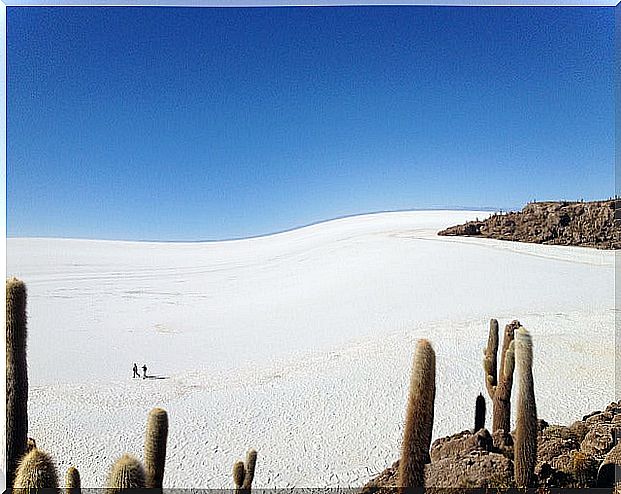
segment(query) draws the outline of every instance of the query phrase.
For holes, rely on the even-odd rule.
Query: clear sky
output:
[[[448,207],[481,207],[516,208],[533,199],[597,199],[614,195],[614,8],[346,7],[324,8],[8,8],[7,13],[7,235],[169,240],[221,239],[264,234],[339,216],[382,210]]]

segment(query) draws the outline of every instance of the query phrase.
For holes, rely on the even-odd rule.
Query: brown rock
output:
[[[594,487],[596,482],[597,473],[599,462],[592,456],[580,451],[575,450],[568,453],[565,453],[555,458],[550,462],[553,470],[566,474],[565,481],[563,487]]]
[[[570,431],[574,433],[578,441],[581,442],[589,431],[589,429],[585,422],[581,421],[577,421],[569,426]]]
[[[492,451],[493,447],[493,442],[492,437],[486,429],[482,429],[477,432],[466,431],[447,437],[438,439],[432,444],[430,454],[432,462],[438,461],[445,458],[450,457],[463,456],[473,451]]]
[[[615,438],[621,429],[611,424],[601,423],[595,423],[586,435],[580,445],[580,450],[597,458],[603,460],[606,455],[613,447],[615,443]]]
[[[537,462],[551,462],[556,458],[564,454],[568,454],[572,451],[578,449],[579,443],[569,440],[558,438],[551,438],[538,441],[537,456]]]
[[[609,488],[614,486],[617,478],[621,480],[621,443],[618,443],[607,455],[599,468],[597,476],[597,487],[604,488]]]
[[[613,418],[613,414],[607,411],[605,411],[589,416],[585,421],[588,426],[591,426],[592,424],[605,423],[610,423]]]
[[[477,451],[461,456],[444,458],[436,462],[425,465],[425,487],[448,488],[508,487],[512,485],[513,471],[513,462],[502,454],[485,451]]]
[[[439,235],[474,235],[504,240],[563,245],[579,245],[604,249],[621,249],[621,230],[614,225],[615,206],[613,200],[589,202],[543,202],[527,204],[521,211],[493,215],[485,221],[475,221],[451,227],[439,232]]]
[[[513,457],[513,439],[511,435],[506,433],[502,430],[496,430],[492,435],[493,443],[495,450],[504,454],[509,457]]]

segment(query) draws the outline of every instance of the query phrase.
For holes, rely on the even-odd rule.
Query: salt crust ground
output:
[[[521,244],[484,239],[436,237],[436,230],[487,214],[481,212],[439,211],[385,213],[346,218],[261,238],[209,243],[158,243],[46,239],[7,239],[7,274],[23,278],[29,290],[30,435],[56,458],[62,472],[72,463],[80,469],[84,487],[102,486],[111,461],[126,450],[140,456],[146,416],[151,407],[163,406],[171,420],[165,484],[170,487],[231,487],[231,466],[251,446],[259,451],[255,487],[359,486],[392,462],[398,454],[412,353],[417,338],[430,338],[437,352],[438,382],[434,438],[472,427],[475,395],[484,391],[481,361],[489,317],[497,317],[503,325],[516,317],[532,332],[535,344],[535,380],[539,415],[549,421],[567,423],[607,404],[614,398],[614,253],[580,248]],[[131,380],[131,363],[147,363],[150,373],[167,379]]]

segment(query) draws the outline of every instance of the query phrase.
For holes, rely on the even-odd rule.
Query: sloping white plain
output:
[[[437,354],[437,389],[434,438],[473,427],[475,396],[485,391],[481,361],[490,316],[498,318],[502,326],[517,317],[531,332],[534,340],[534,376],[539,416],[551,422],[568,423],[614,399],[614,253],[581,248],[534,245],[480,239],[437,237],[437,230],[487,213],[473,211],[389,212],[345,218],[266,237],[233,241],[193,243],[160,243],[50,239],[7,239],[7,274],[23,278],[29,289],[29,434],[56,459],[61,470],[76,464],[86,487],[102,487],[111,463],[125,451],[141,456],[147,412],[156,405],[169,412],[170,428],[165,487],[232,487],[231,467],[252,446],[259,451],[255,487],[360,486],[398,458],[412,355],[417,338],[430,338]],[[132,363],[147,364],[152,379],[132,379]]]

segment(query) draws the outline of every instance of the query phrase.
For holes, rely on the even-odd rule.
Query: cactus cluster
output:
[[[36,490],[41,489],[58,489],[58,476],[54,462],[49,455],[38,449],[34,439],[28,437],[28,421],[27,412],[28,390],[26,348],[27,339],[26,326],[26,287],[22,281],[13,278],[6,281],[6,312],[7,424],[7,486],[22,489]],[[153,408],[148,416],[144,445],[144,464],[132,455],[124,454],[114,463],[109,473],[106,485],[106,489],[109,494],[117,494],[121,492],[138,488],[162,489],[165,467],[168,432],[168,414],[163,408]],[[246,462],[235,463],[234,478],[237,489],[250,490],[254,476],[257,457],[257,452],[253,448],[247,452]],[[70,467],[66,473],[65,486],[66,494],[81,494],[81,481],[79,471],[74,467]]]
[[[508,436],[510,429],[511,391],[515,372],[518,385],[516,425],[514,451],[514,477],[517,487],[529,487],[533,485],[537,446],[537,417],[532,370],[533,358],[531,337],[518,321],[506,325],[499,366],[498,361],[499,332],[497,320],[491,319],[484,360],[485,384],[493,404],[493,431],[503,431]],[[6,355],[7,371],[7,486],[28,489],[58,489],[58,478],[56,468],[50,456],[38,449],[34,439],[28,437],[28,420],[27,411],[28,389],[26,354],[26,288],[23,282],[13,278],[7,281]],[[398,476],[401,490],[425,487],[425,464],[429,463],[433,426],[436,389],[436,356],[430,341],[418,340],[413,361]],[[149,413],[144,442],[144,463],[130,454],[124,454],[113,465],[106,484],[107,491],[111,494],[137,488],[162,489],[165,467],[168,430],[168,416],[166,411],[156,407]],[[258,453],[252,449],[247,452],[246,461],[237,461],[232,469],[235,489],[251,491]],[[598,481],[600,485],[609,485],[620,456],[618,445],[601,466]],[[486,405],[484,396],[480,393],[476,398],[474,433],[485,429]],[[65,485],[67,494],[79,494],[81,487],[80,474],[74,466],[67,470]]]
[[[247,453],[246,458],[246,462],[239,461],[234,464],[233,471],[233,478],[236,490],[250,491],[251,489],[254,476],[257,458],[257,451],[251,448]]]
[[[488,341],[483,362],[485,373],[485,383],[492,402],[492,432],[503,430],[505,434],[509,434],[511,410],[510,401],[513,383],[514,363],[514,332],[520,325],[519,321],[514,321],[505,327],[500,366],[497,365],[497,358],[499,342],[499,328],[497,319],[491,319]]]
[[[485,383],[494,403],[494,431],[502,430],[508,436],[510,429],[510,401],[514,370],[517,374],[518,390],[514,456],[514,477],[516,486],[522,488],[532,487],[534,480],[534,470],[537,452],[537,419],[532,368],[532,341],[528,331],[516,320],[506,326],[500,368],[497,364],[498,338],[498,322],[492,318],[484,361]],[[435,354],[431,345],[427,340],[419,340],[416,348],[411,377],[402,449],[399,463],[398,482],[401,494],[409,489],[425,487],[425,464],[429,462],[429,455],[433,425],[435,392]],[[474,434],[485,428],[485,399],[480,393],[476,400]]]

